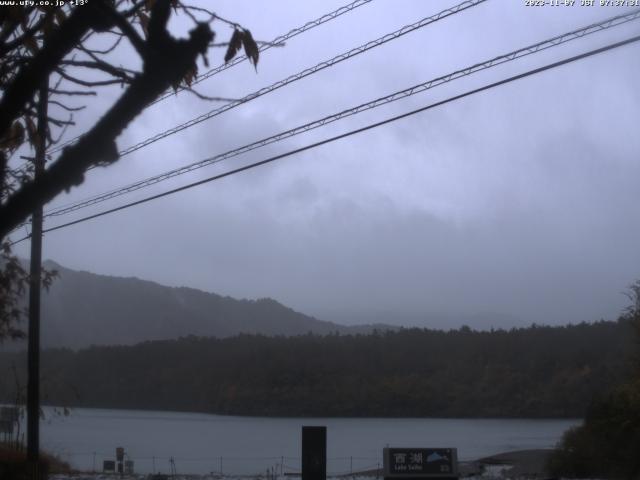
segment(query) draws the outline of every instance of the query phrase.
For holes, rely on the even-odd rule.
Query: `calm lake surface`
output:
[[[225,474],[241,474],[264,473],[269,467],[284,472],[300,470],[301,429],[302,425],[323,425],[327,427],[328,474],[334,474],[376,468],[381,461],[383,447],[458,447],[459,460],[469,460],[510,450],[553,447],[566,429],[577,424],[580,420],[469,419],[294,418],[237,417],[187,413],[94,409],[72,409],[70,416],[54,415],[51,408],[45,408],[46,419],[41,422],[41,443],[43,448],[59,456],[76,468],[84,470],[101,469],[103,460],[115,459],[115,448],[122,445],[138,473],[170,472],[170,459],[174,458],[177,473],[198,473],[221,472]]]

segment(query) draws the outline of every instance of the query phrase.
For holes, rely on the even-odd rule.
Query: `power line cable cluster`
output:
[[[106,192],[64,207],[52,210],[46,213],[45,217],[59,216],[127,194],[203,167],[218,163],[231,158],[309,131],[380,106],[406,98],[455,80],[568,42],[607,29],[640,19],[640,10],[612,17],[604,20],[492,58],[450,73],[339,112],[296,127],[277,134],[173,170],[162,173],[117,189]]]
[[[287,41],[322,24],[326,23],[369,3],[374,0],[356,0],[350,3],[310,21],[299,27],[297,27],[284,34],[280,35],[269,42],[258,47],[261,53],[277,45],[281,45]],[[200,75],[192,82],[191,87],[213,76],[239,64],[247,60],[246,56],[241,55]],[[80,135],[61,144],[51,149],[48,153],[55,153],[75,142],[82,136]],[[180,87],[176,92],[169,91],[154,101],[151,106],[170,97],[185,89]]]
[[[414,23],[404,26],[397,30],[338,55],[328,60],[323,61],[288,77],[210,111],[181,124],[152,136],[119,152],[121,157],[131,153],[167,137],[224,113],[240,105],[244,104],[325,69],[333,66],[419,29],[483,3],[488,0],[467,0],[453,7],[444,10],[436,14],[422,19]]]
[[[412,116],[417,114],[461,99],[482,92],[574,62],[640,41],[639,35],[577,55],[536,68],[483,86],[393,117],[338,135],[247,165],[195,182],[136,201],[75,220],[70,222],[46,229],[44,233],[61,229],[135,206],[204,184],[267,164],[342,139]],[[30,237],[25,237],[12,243],[14,245]]]
[[[118,152],[120,157],[125,156],[158,141],[215,117],[235,108],[323,70],[334,66],[342,62],[424,27],[478,5],[488,0],[466,0],[456,6],[445,9],[438,13],[402,27],[390,33],[326,60],[249,94],[239,99],[233,100],[221,106],[181,124],[156,134]],[[69,142],[51,151],[55,152],[65,147]],[[87,169],[93,170],[95,166]],[[75,142],[77,138],[70,141]]]
[[[371,0],[357,0],[349,4],[341,7],[314,20],[307,22],[302,26],[291,30],[285,34],[279,36],[267,43],[259,46],[260,53],[269,49],[275,46],[281,45],[292,38],[336,18],[344,14],[348,13],[361,6],[368,4]],[[197,84],[231,67],[248,60],[248,56],[239,56],[226,63],[218,66],[199,76],[192,82],[192,86]],[[170,91],[165,94],[156,100],[153,104],[157,103],[178,93],[185,88],[182,88],[175,92]]]
[[[281,87],[319,71],[405,34],[475,5],[487,0],[467,0],[458,5],[415,23],[404,27],[397,31],[352,50],[281,81],[271,85],[224,106],[172,129],[161,133],[120,152],[119,156],[124,156],[168,136],[190,127],[207,119],[211,118]],[[322,16],[277,38],[290,38],[335,18],[371,1],[367,0],[366,2],[356,1]],[[222,65],[211,71],[208,77],[239,63],[239,61],[231,61],[228,66]],[[47,153],[54,153],[81,137],[77,137],[59,146]],[[17,226],[14,230],[22,227],[24,223]],[[91,167],[87,170],[91,170],[96,167]]]
[[[287,85],[363,53],[419,29],[478,5],[488,0],[466,0],[459,4],[443,10],[436,14],[424,18],[416,22],[404,26],[390,33],[324,61],[252,93],[246,95],[242,98],[226,104],[198,117],[159,133],[119,152],[120,157],[124,156],[174,134],[226,112],[236,107],[272,92]],[[87,170],[91,170],[96,167],[91,167]]]
[[[640,9],[624,14],[615,16],[602,21],[511,52],[394,93],[322,118],[243,146],[123,187],[47,212],[46,217],[58,216],[114,198],[194,170],[198,169],[311,130],[350,116],[408,97],[451,81],[567,42],[603,30],[618,26],[640,18]],[[410,32],[444,18],[482,3],[487,0],[468,0],[434,15],[423,19],[333,58],[246,96],[231,104],[240,105],[292,82],[305,77]],[[50,231],[110,213],[201,184],[266,163],[378,126],[388,122],[384,121],[298,149],[197,182],[71,222],[44,231]],[[147,139],[121,152],[123,156],[160,139],[208,119],[230,109],[228,104],[197,118]],[[372,0],[358,0],[291,31],[287,35],[294,36],[371,1]],[[219,70],[214,69],[209,72],[210,76],[231,66],[230,64]],[[402,115],[391,120],[396,120],[407,115]]]

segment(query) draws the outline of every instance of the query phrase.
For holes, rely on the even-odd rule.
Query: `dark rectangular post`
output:
[[[326,426],[302,426],[302,480],[326,480]]]
[[[38,469],[38,465],[40,461],[39,448],[40,374],[40,305],[43,210],[42,206],[38,206],[32,214],[29,303],[28,349],[27,410],[27,460],[31,469],[31,479],[36,480],[41,475]],[[38,125],[37,123],[38,140],[36,144],[34,167],[34,178],[38,178],[44,172],[48,118],[48,76],[40,87],[37,111]]]

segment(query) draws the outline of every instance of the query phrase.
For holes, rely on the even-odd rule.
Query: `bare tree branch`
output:
[[[144,40],[127,20],[126,17],[120,14],[116,11],[114,11],[113,17],[115,24],[129,40],[136,50],[143,59],[146,55],[146,45]]]
[[[55,30],[45,45],[25,68],[21,69],[11,83],[6,88],[0,104],[0,133],[5,132],[9,127],[15,118],[19,116],[25,104],[33,97],[43,78],[51,73],[59,63],[77,44],[84,34],[92,28],[100,29],[105,27],[104,10],[110,8],[108,0],[94,0],[80,8],[76,8],[68,19],[64,22],[62,27]]]
[[[194,65],[198,56],[204,54],[214,35],[207,24],[199,24],[191,31],[188,39],[176,40],[167,32],[166,27],[170,12],[170,0],[158,0],[152,12],[149,24],[148,50],[144,58],[143,72],[136,77],[120,98],[94,126],[77,143],[64,149],[59,158],[37,179],[27,183],[4,204],[0,206],[0,238],[4,238],[11,230],[25,220],[36,207],[51,200],[59,193],[81,183],[84,178],[84,173],[89,167],[97,165],[107,165],[117,160],[118,156],[115,140],[133,119],[141,113],[143,109],[172,85],[177,84]]]
[[[93,91],[79,90],[68,90],[54,89],[50,89],[50,92],[53,93],[63,95],[76,96],[93,96],[97,95],[97,92]]]
[[[60,102],[55,100],[49,100],[49,104],[56,105],[60,107],[69,112],[75,112],[83,110],[87,107],[86,106],[72,107],[67,106]]]
[[[229,102],[233,102],[238,100],[236,99],[222,97],[218,97],[208,96],[201,93],[195,90],[194,88],[190,87],[185,87],[184,90],[194,95],[198,98],[206,101]]]
[[[75,122],[74,122],[70,120],[62,120],[49,116],[47,119],[48,122],[60,127],[67,125],[75,125]]]
[[[63,60],[62,64],[95,70],[100,70],[113,76],[121,79],[129,83],[133,79],[131,75],[128,74],[129,71],[135,75],[138,72],[132,72],[123,68],[114,66],[98,59],[93,61]]]
[[[121,35],[117,35],[117,38],[115,42],[110,46],[103,50],[90,49],[86,47],[82,47],[82,50],[86,52],[87,53],[91,52],[93,54],[97,55],[101,54],[105,55],[110,53],[116,49],[119,45],[123,38],[127,38],[125,36]]]
[[[4,56],[5,54],[23,44],[30,39],[34,37],[37,32],[41,29],[44,24],[52,19],[54,14],[53,9],[40,16],[39,20],[32,25],[21,35],[10,42],[0,45],[0,57]]]
[[[88,87],[95,87],[112,85],[117,84],[122,84],[126,80],[120,79],[116,79],[95,81],[91,81],[80,79],[74,76],[68,74],[61,68],[56,68],[55,72],[68,81],[76,84]]]
[[[111,68],[116,68],[124,72],[129,73],[136,76],[139,72],[126,68],[121,66],[115,67],[102,59],[98,56],[99,54],[92,50],[88,49],[82,45],[77,48],[84,53],[96,62],[102,64]]]

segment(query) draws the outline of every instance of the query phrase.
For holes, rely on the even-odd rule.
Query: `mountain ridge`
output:
[[[44,348],[63,347],[76,349],[96,345],[131,345],[148,340],[169,340],[191,335],[224,338],[244,333],[289,336],[310,333],[322,335],[334,333],[368,333],[375,328],[386,329],[386,325],[346,326],[337,323],[321,320],[297,311],[271,298],[238,299],[185,286],[173,287],[135,277],[124,277],[105,275],[65,267],[48,259],[43,265],[50,270],[56,270],[58,274],[48,291],[42,291],[42,343]]]

